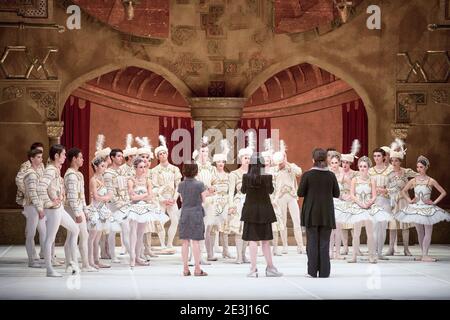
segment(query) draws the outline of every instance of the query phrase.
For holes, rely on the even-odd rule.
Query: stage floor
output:
[[[332,261],[332,273],[329,279],[311,278],[306,277],[306,255],[298,255],[292,246],[288,255],[274,257],[275,264],[285,276],[278,278],[266,278],[264,274],[258,278],[246,278],[249,264],[237,265],[230,260],[221,259],[209,266],[202,266],[210,275],[206,277],[183,277],[180,250],[179,246],[175,255],[153,258],[149,267],[136,267],[132,272],[127,264],[128,258],[123,255],[121,264],[113,264],[112,269],[104,269],[96,273],[83,273],[78,276],[69,276],[65,273],[63,278],[46,278],[44,269],[27,268],[25,246],[0,246],[0,299],[185,299],[192,300],[215,299],[385,299],[450,299],[450,245],[433,245],[430,254],[440,260],[434,263],[414,262],[412,257],[398,255],[374,265],[367,263],[367,257],[360,257],[361,263],[349,264],[344,261]],[[260,272],[265,269],[263,256],[258,258]],[[62,247],[57,247],[57,257],[64,257]],[[419,248],[415,246],[410,248],[413,254],[419,254]],[[65,271],[62,267],[56,267],[59,272]]]

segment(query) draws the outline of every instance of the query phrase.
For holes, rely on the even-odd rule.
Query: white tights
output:
[[[138,223],[138,222],[134,220],[130,220],[129,223],[130,231],[129,229],[130,243],[130,251],[129,249],[130,257],[130,266],[134,266],[136,261],[140,261],[140,255],[142,251],[143,245],[143,237],[146,224],[147,223]]]
[[[422,251],[422,255],[424,256],[428,256],[428,252],[431,244],[431,240],[433,228],[433,225],[414,224],[417,231],[419,243],[419,245]]]
[[[52,246],[54,242],[60,225],[67,229],[67,235],[64,247],[66,262],[66,266],[69,266],[71,262],[77,262],[77,242],[79,230],[78,226],[69,214],[62,207],[55,209],[45,209],[46,221],[46,229],[45,248],[44,253],[47,272],[53,272],[52,261]],[[73,261],[69,260],[73,258]]]
[[[102,235],[102,231],[94,230],[89,230],[88,245],[88,256],[89,264],[91,267],[95,267],[95,266],[99,261],[99,243]]]
[[[26,225],[25,232],[26,240],[25,244],[28,257],[30,263],[32,263],[36,255],[35,244],[34,237],[35,239],[36,229],[39,233],[39,241],[41,248],[41,253],[43,253],[44,246],[46,234],[46,218],[39,219],[39,214],[34,206],[24,206],[24,214],[26,217]]]
[[[369,251],[369,255],[372,257],[376,256],[375,255],[375,244],[373,236],[374,234],[373,228],[374,223],[369,220],[365,220],[367,221],[359,222],[354,224],[353,232],[352,247],[353,247],[352,254],[352,260],[356,261],[357,257],[357,254],[359,250],[360,242],[361,229],[363,225],[365,226],[366,230],[367,240],[367,244]]]
[[[128,252],[131,254],[130,251],[130,244],[129,240],[130,238],[130,225],[128,220],[123,220],[120,224],[122,231],[121,233],[122,239],[123,244]],[[116,243],[115,240],[116,236],[116,232],[115,232],[111,230],[108,235],[108,239],[109,253],[111,257],[112,260],[116,259],[115,248]]]

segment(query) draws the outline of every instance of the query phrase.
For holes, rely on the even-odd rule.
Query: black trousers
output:
[[[317,226],[315,227],[307,227],[306,230],[307,240],[308,274],[314,277],[329,277],[330,273],[330,264],[329,249],[330,237],[332,229],[328,227]]]

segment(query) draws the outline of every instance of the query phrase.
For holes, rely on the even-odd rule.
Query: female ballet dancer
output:
[[[279,235],[285,229],[280,209],[278,206],[277,201],[275,201],[275,194],[274,192],[270,194],[271,203],[274,210],[277,221],[272,224],[273,240],[272,239],[273,249],[273,256],[281,256],[281,254],[278,250],[278,241]],[[272,179],[274,188],[275,188],[276,174],[276,167],[273,163],[272,158],[273,154],[273,150],[272,141],[270,137],[264,141],[265,150],[261,154],[264,160],[265,169],[265,173],[272,175]],[[283,243],[283,247],[287,247],[287,243]],[[282,241],[285,241],[284,237],[281,237]]]
[[[247,242],[242,240],[243,224],[241,220],[242,210],[243,204],[245,200],[245,196],[241,191],[243,174],[247,174],[250,162],[250,158],[254,151],[256,143],[254,136],[254,132],[250,131],[248,137],[248,147],[240,149],[238,152],[238,158],[240,159],[241,165],[239,168],[231,172],[229,176],[229,211],[230,217],[228,227],[229,233],[234,233],[237,253],[236,262],[237,264],[248,263],[250,262],[245,255]]]
[[[218,229],[212,231],[220,233],[220,237],[222,240],[223,247],[222,256],[224,258],[235,258],[230,255],[228,245],[228,233],[225,232],[224,225],[228,217],[228,212],[229,206],[228,202],[229,174],[225,170],[225,166],[229,151],[229,145],[227,140],[224,138],[221,142],[221,146],[222,152],[214,154],[213,161],[216,165],[215,170],[216,179],[212,181],[212,187],[214,188],[215,192],[213,196],[213,211],[215,214],[215,218],[217,222]]]
[[[410,168],[401,168],[401,163],[407,151],[404,148],[404,142],[400,139],[397,138],[391,145],[390,150],[390,158],[393,169],[389,175],[389,184],[387,188],[391,199],[392,210],[394,217],[401,210],[405,208],[408,204],[407,200],[403,196],[401,192],[408,182],[409,179],[414,177],[418,174]],[[389,256],[393,256],[395,251],[395,245],[397,237],[397,230],[402,230],[402,236],[404,248],[404,255],[408,257],[412,255],[408,248],[409,242],[409,228],[413,228],[413,224],[400,222],[394,218],[388,223],[389,235],[389,247],[388,252],[384,255]]]
[[[433,262],[437,260],[429,256],[428,253],[431,242],[433,225],[441,221],[450,221],[450,214],[436,205],[448,194],[437,181],[426,174],[430,164],[429,160],[422,155],[417,158],[417,168],[418,176],[409,181],[403,189],[402,193],[409,205],[399,211],[395,216],[398,221],[405,223],[414,223],[417,231],[419,242],[422,252],[422,257],[417,259],[426,262]],[[439,191],[440,195],[433,202],[430,197],[433,187]],[[407,191],[413,188],[415,196],[412,200]]]
[[[376,148],[373,152],[373,156],[375,163],[375,165],[369,169],[369,175],[375,180],[376,184],[377,197],[375,203],[385,211],[392,214],[391,202],[387,188],[389,181],[389,175],[392,170],[392,166],[385,163],[386,159],[386,152],[380,148]],[[386,260],[382,253],[383,248],[386,238],[386,233],[388,221],[378,221],[374,226],[375,249],[380,260]]]
[[[340,255],[340,248],[342,235],[341,228],[341,224],[336,221],[336,229],[332,229],[330,237],[330,259],[336,259],[340,260],[345,258]],[[340,159],[341,155],[337,152],[330,156],[329,170],[334,173],[337,179],[341,175],[343,170],[340,166]],[[334,204],[341,200],[334,198]]]
[[[359,174],[351,180],[351,184],[350,195],[353,202],[338,202],[335,206],[336,220],[354,224],[354,233],[352,245],[353,249],[352,259],[346,261],[352,263],[357,262],[357,254],[360,243],[361,228],[364,225],[366,229],[367,241],[369,252],[369,263],[377,263],[375,251],[375,247],[373,229],[373,225],[378,221],[389,221],[391,217],[389,213],[384,211],[383,209],[375,204],[376,196],[376,181],[369,176],[368,172],[371,162],[369,158],[365,156],[358,160]]]
[[[134,165],[136,172],[135,177],[128,180],[128,192],[131,200],[130,204],[120,209],[128,217],[130,228],[130,267],[133,269],[135,265],[150,265],[147,261],[141,259],[140,257],[143,245],[143,236],[146,223],[155,221],[159,221],[162,225],[168,220],[167,216],[159,211],[159,207],[152,201],[153,195],[151,182],[146,175],[146,162],[141,158],[139,157],[134,160]]]
[[[110,228],[110,223],[112,219],[112,214],[107,205],[108,201],[110,201],[112,197],[112,192],[108,191],[104,182],[103,175],[106,169],[106,163],[104,158],[98,157],[91,162],[91,164],[94,174],[90,180],[89,184],[90,186],[91,202],[88,208],[88,227],[89,231],[88,244],[88,254],[90,266],[96,269],[110,267],[110,266],[100,262],[99,257],[99,242],[103,232],[108,232]]]
[[[66,158],[66,154],[65,147],[59,144],[51,145],[49,153],[50,162],[45,169],[42,177],[37,187],[38,195],[41,201],[39,205],[38,212],[44,211],[46,218],[46,234],[44,254],[47,273],[47,277],[62,277],[62,275],[54,270],[52,264],[52,246],[54,242],[60,225],[61,225],[69,231],[65,242],[64,248],[66,259],[66,270],[72,273],[79,273],[78,260],[78,251],[77,244],[79,229],[76,223],[64,209],[63,205],[65,198],[64,184],[60,173],[61,167]]]

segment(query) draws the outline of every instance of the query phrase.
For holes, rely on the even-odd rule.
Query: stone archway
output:
[[[61,116],[64,104],[72,92],[88,81],[92,79],[110,72],[120,69],[133,66],[148,70],[158,74],[162,76],[176,88],[183,97],[192,97],[192,90],[179,78],[173,73],[166,68],[158,64],[136,58],[132,58],[113,63],[108,64],[90,71],[70,81],[61,91],[59,103],[60,106],[59,111],[59,115]]]
[[[259,74],[247,85],[243,91],[243,96],[249,98],[256,89],[262,85],[265,81],[284,69],[303,63],[309,63],[325,70],[335,75],[349,84],[361,98],[366,108],[368,118],[369,150],[371,150],[377,146],[377,115],[372,100],[368,91],[365,87],[361,86],[353,75],[342,68],[342,67],[316,57],[304,55],[297,55],[272,65]]]

